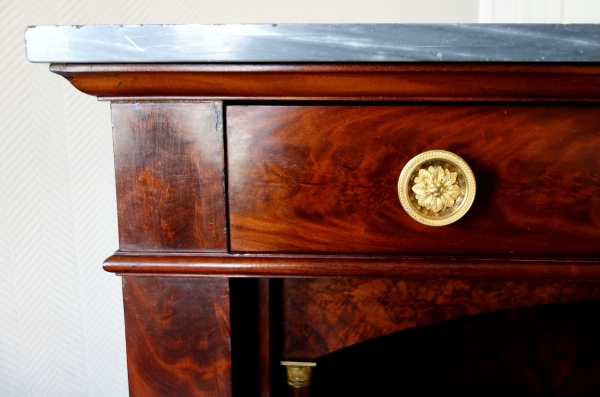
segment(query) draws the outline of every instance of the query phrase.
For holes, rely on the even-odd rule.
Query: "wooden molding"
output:
[[[149,253],[117,253],[105,260],[104,267],[105,271],[123,274],[158,274],[220,276],[234,277],[238,276],[251,277],[382,277],[430,278],[525,279],[600,280],[600,258],[528,257],[513,258],[505,257],[418,256],[302,255],[236,254],[171,254],[153,255]]]
[[[337,64],[102,64],[52,64],[50,70],[66,78],[80,91],[92,95],[113,100],[170,98],[175,99],[190,98],[212,100],[316,100],[481,101],[598,101],[600,89],[600,66],[572,64],[516,64],[446,63],[376,64]]]

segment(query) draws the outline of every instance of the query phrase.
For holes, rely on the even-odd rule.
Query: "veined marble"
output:
[[[27,60],[34,62],[71,63],[169,63],[192,62],[196,63],[219,62],[243,63],[254,62],[486,62],[600,62],[600,25],[514,24],[281,24],[277,25],[100,25],[78,26],[43,26],[29,27],[25,33]]]

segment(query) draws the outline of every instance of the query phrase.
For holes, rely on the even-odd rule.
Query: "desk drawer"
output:
[[[419,106],[231,106],[227,108],[227,136],[228,182],[231,250],[250,252],[359,252],[453,254],[576,255],[600,254],[600,106],[536,105],[456,106],[435,105]],[[435,227],[420,224],[405,213],[398,198],[398,177],[405,164],[417,154],[433,149],[447,150],[461,156],[473,170],[477,183],[477,195],[471,208],[465,216],[451,225]]]

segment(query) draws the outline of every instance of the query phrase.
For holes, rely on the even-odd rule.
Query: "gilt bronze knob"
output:
[[[474,201],[476,190],[475,178],[471,169],[462,158],[450,152],[441,150],[432,150],[420,154],[410,160],[405,166],[400,174],[398,185],[398,192],[400,201],[403,208],[412,218],[423,224],[431,226],[443,226],[454,222],[461,218],[469,209]]]

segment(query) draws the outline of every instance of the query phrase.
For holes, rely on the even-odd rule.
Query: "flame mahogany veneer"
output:
[[[348,346],[374,338],[411,328],[479,313],[552,303],[600,299],[600,288],[597,284],[559,281],[505,281],[466,279],[458,280],[430,279],[284,279],[282,290],[283,314],[283,353],[285,357],[313,359]]]
[[[229,291],[226,279],[197,279],[182,277],[123,277],[123,286],[130,395],[140,396],[167,395],[229,395],[231,387],[231,359],[230,342]]]
[[[112,102],[120,250],[105,262],[105,270],[123,275],[129,380],[131,396],[197,395],[208,396],[279,396],[284,379],[277,362],[283,358],[315,359],[363,341],[415,327],[479,313],[561,302],[599,299],[600,261],[600,110],[600,67],[595,64],[413,64],[52,65],[51,70],[67,78],[78,89]],[[479,190],[473,207],[465,217],[449,227],[431,228],[415,223],[400,208],[395,186],[403,165],[413,156],[429,149],[449,149],[464,158],[474,170]],[[254,277],[261,277],[256,287],[246,289]]]
[[[397,104],[390,106],[229,106],[227,111],[230,236],[232,252],[349,252],[443,254],[536,255],[591,255],[600,253],[600,169],[597,161],[600,148],[600,108],[593,106],[442,105],[414,106]],[[443,227],[431,227],[416,222],[405,213],[398,198],[397,185],[401,169],[415,155],[433,149],[447,150],[461,156],[473,170],[478,185],[474,205],[460,221]]]

